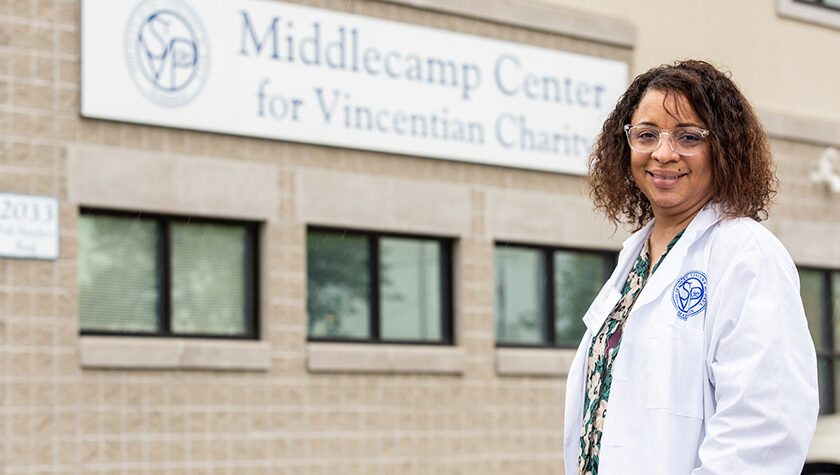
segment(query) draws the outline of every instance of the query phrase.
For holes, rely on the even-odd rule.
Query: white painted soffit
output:
[[[549,5],[511,0],[380,0],[378,1],[445,13],[507,25],[573,37],[632,49],[636,43],[636,27],[631,22],[618,18],[609,17],[556,5]]]

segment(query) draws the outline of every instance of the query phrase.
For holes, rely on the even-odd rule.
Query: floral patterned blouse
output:
[[[684,231],[680,231],[669,243],[665,252],[649,273],[650,261],[649,243],[647,239],[643,248],[623,287],[621,297],[593,339],[588,354],[587,379],[582,428],[580,440],[580,454],[578,462],[578,475],[597,475],[598,471],[600,445],[612,378],[612,367],[620,346],[624,323],[637,298],[647,281],[682,235]]]

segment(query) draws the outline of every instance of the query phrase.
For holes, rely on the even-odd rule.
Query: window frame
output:
[[[494,302],[493,306],[494,338],[496,348],[522,348],[545,349],[576,349],[579,343],[556,343],[556,302],[554,293],[555,283],[554,252],[560,251],[602,255],[605,259],[603,269],[603,280],[605,284],[617,266],[618,252],[600,249],[592,249],[545,245],[506,241],[495,241],[494,246],[494,268],[495,266],[495,252],[498,247],[532,250],[540,251],[546,275],[546,290],[543,303],[547,306],[546,316],[547,320],[545,330],[548,338],[544,338],[543,342],[537,343],[500,342],[495,332],[496,326],[496,280],[494,271],[493,288]]]
[[[370,331],[370,338],[352,338],[313,336],[309,335],[308,285],[309,279],[307,263],[306,278],[307,295],[305,299],[307,330],[307,343],[343,343],[391,345],[455,346],[454,328],[453,253],[455,239],[450,237],[431,236],[412,233],[373,231],[315,225],[306,226],[305,254],[308,262],[308,238],[310,232],[332,233],[367,238],[367,248],[369,253],[368,268],[370,287],[368,320]],[[440,261],[441,301],[441,340],[386,339],[381,339],[380,288],[380,274],[379,270],[380,258],[380,247],[379,243],[382,238],[405,238],[439,242],[441,252]]]
[[[840,279],[840,269],[805,266],[796,266],[801,271],[820,272],[821,292],[822,300],[819,305],[821,309],[820,322],[823,342],[814,342],[818,365],[823,360],[827,361],[827,370],[825,380],[828,393],[827,404],[821,404],[821,415],[836,414],[840,409],[835,403],[837,397],[840,381],[836,379],[836,365],[840,365],[840,342],[834,340],[835,330],[833,320],[834,305],[833,284],[833,273]]]
[[[781,17],[804,22],[815,24],[829,28],[840,29],[840,10],[825,5],[794,0],[777,0],[777,14]]]
[[[85,215],[138,218],[156,220],[158,227],[158,243],[156,251],[157,264],[162,275],[157,289],[159,294],[158,315],[159,330],[155,332],[130,332],[101,330],[87,330],[80,328],[79,335],[84,336],[107,336],[180,338],[227,340],[260,340],[259,315],[260,307],[259,226],[259,222],[212,217],[172,215],[141,211],[117,210],[82,206],[79,210],[79,216]],[[246,253],[252,271],[245,273],[245,289],[251,294],[245,296],[245,311],[250,310],[250,315],[245,315],[246,333],[237,335],[194,333],[177,333],[172,331],[172,308],[171,227],[171,223],[194,223],[242,226],[246,231]]]
[[[840,6],[834,7],[836,6],[826,5],[824,0],[815,0],[811,1],[805,0],[793,0],[795,3],[800,4],[808,5],[826,9],[837,12],[840,11]]]

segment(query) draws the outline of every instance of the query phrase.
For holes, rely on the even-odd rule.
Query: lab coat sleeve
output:
[[[818,405],[816,357],[800,297],[798,276],[790,258],[756,250],[750,250],[730,257],[725,264],[721,263],[722,272],[716,276],[710,271],[710,280],[715,277],[720,281],[710,290],[707,310],[707,343],[706,366],[713,393],[714,404],[710,417],[707,410],[704,438],[698,453],[699,466],[692,475],[771,474],[788,475],[800,473],[816,424]]]

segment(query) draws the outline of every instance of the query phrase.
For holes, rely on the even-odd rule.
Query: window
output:
[[[777,0],[777,11],[780,16],[792,19],[816,24],[831,28],[840,29],[840,0]]]
[[[241,338],[258,339],[257,312],[257,225],[252,223],[83,209],[79,221],[79,296],[81,333],[88,335],[137,335]]]
[[[822,7],[834,10],[840,10],[840,0],[793,0],[799,3],[808,4]]]
[[[581,319],[612,271],[615,264],[615,253],[581,251],[503,244],[498,244],[495,253],[495,288],[496,302],[495,323],[497,344],[504,346],[576,347],[586,328]]]
[[[452,342],[451,303],[451,241],[438,239],[312,228],[307,234],[307,293],[308,333],[310,341],[351,341],[401,343],[448,344]]]
[[[808,269],[799,269],[801,292],[810,331],[817,350],[820,393],[820,412],[824,414],[836,413],[840,407],[840,392],[837,387],[840,382],[840,270]]]

